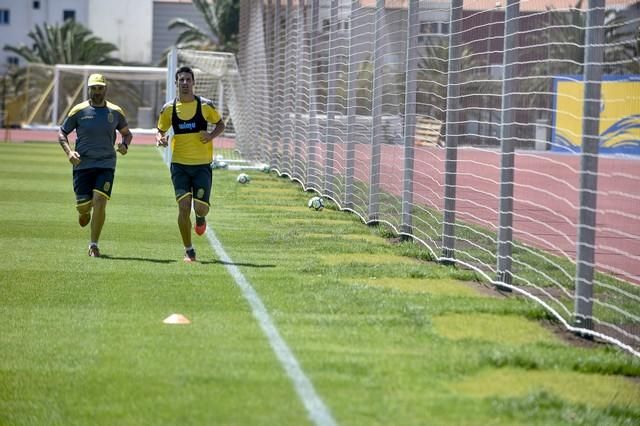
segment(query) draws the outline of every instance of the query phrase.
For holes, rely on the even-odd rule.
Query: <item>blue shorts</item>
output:
[[[83,204],[92,200],[94,191],[99,193],[107,199],[110,199],[114,178],[115,170],[110,168],[89,168],[85,169],[73,170],[73,184],[77,205]]]
[[[193,199],[203,203],[209,206],[209,201],[211,192],[212,180],[212,171],[209,164],[199,165],[187,165],[175,163],[171,163],[171,176],[177,202],[186,196],[191,195]]]

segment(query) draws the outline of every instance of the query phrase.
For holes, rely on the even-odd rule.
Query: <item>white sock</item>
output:
[[[96,242],[91,241],[89,245],[89,247],[95,246],[96,248],[98,245],[98,243]]]
[[[185,251],[192,250],[193,248],[193,246],[188,246],[190,247],[185,247]]]

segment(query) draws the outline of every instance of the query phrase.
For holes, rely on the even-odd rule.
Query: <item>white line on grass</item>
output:
[[[297,360],[278,331],[260,298],[251,285],[228,255],[210,227],[208,227],[206,232],[209,242],[219,258],[225,265],[227,269],[242,291],[243,295],[250,305],[253,313],[281,364],[289,377],[293,382],[296,392],[303,403],[311,419],[316,425],[325,426],[332,426],[337,425],[329,410],[317,394],[311,382],[304,373]],[[166,151],[159,150],[166,164],[169,168],[169,158]]]
[[[317,394],[311,382],[304,373],[297,360],[278,331],[261,299],[254,289],[228,255],[210,227],[209,227],[206,234],[219,259],[224,263],[228,271],[242,291],[243,295],[250,305],[254,316],[268,339],[269,343],[287,374],[294,384],[296,392],[303,403],[312,421],[317,425],[327,426],[336,425],[336,423],[327,407]]]

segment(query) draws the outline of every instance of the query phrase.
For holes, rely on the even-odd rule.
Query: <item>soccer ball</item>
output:
[[[228,167],[227,163],[223,161],[214,160],[210,165],[211,169],[215,170],[216,169],[224,169]]]
[[[322,198],[318,196],[313,196],[315,197],[310,198],[307,203],[308,207],[317,211],[322,210],[324,207],[324,202]]]
[[[236,180],[237,180],[238,183],[245,184],[250,182],[250,176],[244,173],[242,173],[238,175]]]
[[[265,173],[269,173],[270,171],[270,166],[267,164],[263,164],[262,167],[262,171]]]

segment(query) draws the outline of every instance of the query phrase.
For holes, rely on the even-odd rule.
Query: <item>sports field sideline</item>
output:
[[[417,245],[386,239],[387,231],[362,225],[355,216],[328,208],[316,213],[305,206],[310,195],[288,180],[253,170],[251,184],[237,185],[235,171],[215,170],[209,233],[195,242],[200,262],[184,265],[175,217],[176,209],[167,169],[156,147],[140,144],[120,158],[101,245],[105,258],[93,259],[86,257],[87,231],[77,226],[69,166],[57,143],[0,143],[0,295],[0,424],[181,424],[270,425],[330,424],[353,425],[502,424],[636,424],[640,416],[640,360],[609,346],[575,339],[559,330],[540,307],[519,298],[501,296],[475,280],[472,273],[419,260],[425,256]],[[190,325],[166,325],[161,321],[176,312],[192,320]]]

